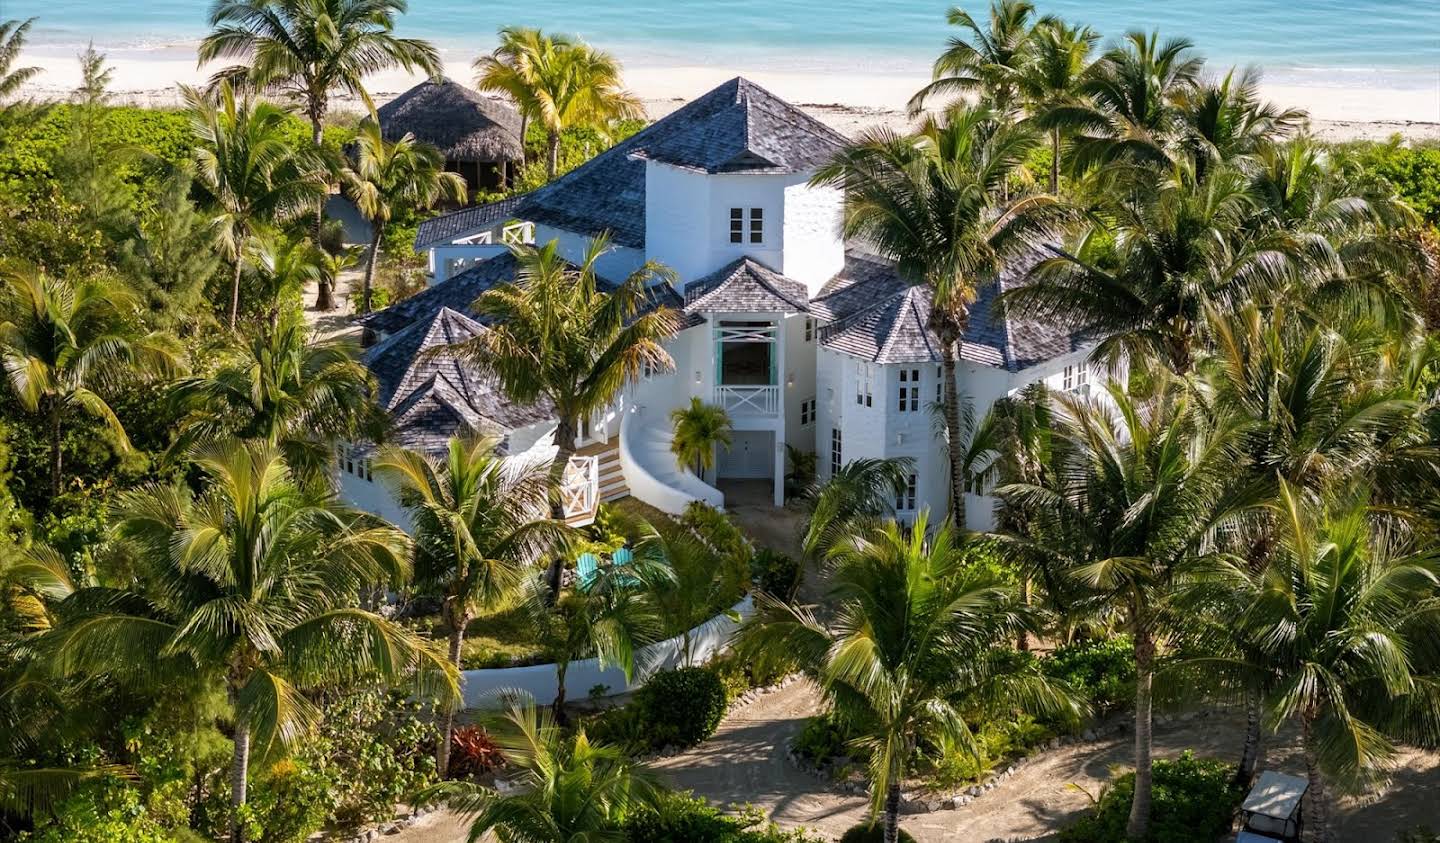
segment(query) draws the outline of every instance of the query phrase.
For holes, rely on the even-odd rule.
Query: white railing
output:
[[[535,226],[533,222],[517,222],[503,226],[502,232],[502,242],[507,245],[534,244]]]
[[[562,510],[568,519],[593,514],[597,505],[599,489],[598,476],[599,457],[572,456],[566,468],[564,479],[560,489]]]
[[[721,385],[715,388],[715,403],[732,415],[751,415],[774,416],[779,414],[780,400],[780,388],[776,385],[749,386]]]

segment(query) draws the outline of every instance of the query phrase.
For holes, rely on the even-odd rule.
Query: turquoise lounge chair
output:
[[[627,547],[621,547],[614,552],[612,556],[612,565],[619,567],[629,564],[633,559],[633,552]]]
[[[588,590],[597,575],[598,567],[598,559],[595,554],[586,552],[580,555],[576,562],[577,587],[582,591]]]

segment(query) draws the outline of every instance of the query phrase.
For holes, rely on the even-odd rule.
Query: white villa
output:
[[[510,243],[557,241],[562,254],[577,260],[591,238],[608,231],[613,247],[600,264],[601,274],[619,279],[653,258],[676,270],[678,284],[655,290],[655,301],[684,311],[686,328],[668,345],[676,369],[651,375],[625,390],[606,411],[584,421],[565,487],[566,510],[575,525],[592,521],[598,502],[631,495],[672,514],[697,499],[722,508],[730,480],[770,481],[775,505],[783,504],[786,444],[816,454],[822,479],[850,459],[911,456],[916,470],[896,505],[903,520],[922,508],[945,513],[947,464],[934,405],[941,387],[938,344],[926,327],[927,291],[907,285],[891,263],[842,238],[843,196],[838,189],[810,185],[811,176],[846,142],[842,136],[758,86],[739,77],[723,84],[575,170],[526,195],[437,217],[421,225],[415,248],[428,253],[432,284],[426,291],[366,318],[375,345],[366,352],[400,444],[436,450],[452,435],[474,431],[504,436],[509,453],[553,454],[554,415],[548,406],[513,406],[490,381],[447,356],[421,353],[485,329],[467,310],[479,293],[514,277]],[[1042,380],[1056,390],[1088,390],[1087,344],[1052,326],[1002,316],[995,298],[1017,271],[981,290],[960,357],[959,386],[979,418],[995,400]],[[695,397],[725,407],[734,423],[734,445],[718,456],[716,476],[702,478],[679,466],[670,451],[670,411]],[[371,473],[363,445],[342,456],[341,493],[353,503],[404,524],[403,515]],[[968,494],[967,522],[974,529],[992,522],[992,499]]]

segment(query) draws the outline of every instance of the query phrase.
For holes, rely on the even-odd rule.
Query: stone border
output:
[[[337,843],[370,843],[383,837],[393,835],[412,826],[416,821],[440,809],[436,806],[416,806],[406,813],[399,814],[392,820],[381,822],[367,828],[363,828],[352,835],[345,837],[335,837],[326,835],[322,832],[319,836],[312,836],[309,840],[330,841]]]

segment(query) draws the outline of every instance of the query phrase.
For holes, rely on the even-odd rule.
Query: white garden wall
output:
[[[596,685],[608,686],[606,697],[634,690],[643,685],[645,678],[659,670],[679,667],[682,660],[682,635],[642,648],[637,654],[634,681],[626,682],[624,672],[617,667],[601,669],[596,658],[570,662],[566,676],[567,698],[583,700]],[[468,709],[498,707],[500,695],[514,691],[526,692],[540,704],[547,704],[556,697],[559,687],[554,663],[529,666],[461,671],[461,683],[464,705]],[[691,630],[692,663],[701,664],[725,649],[733,633],[754,611],[752,598],[747,596],[730,609],[740,620],[722,614]]]

